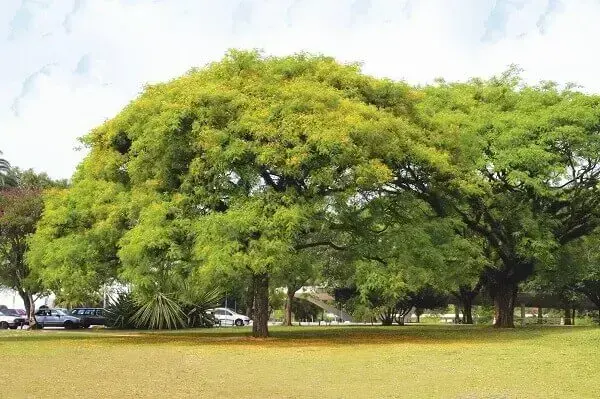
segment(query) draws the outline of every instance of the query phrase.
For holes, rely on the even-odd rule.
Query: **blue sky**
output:
[[[366,73],[419,83],[429,82],[438,77],[459,81],[474,76],[486,77],[502,71],[511,63],[520,64],[528,81],[551,80],[581,84],[586,91],[600,92],[596,45],[600,32],[600,0],[219,0],[1,0],[0,6],[0,150],[16,166],[44,171],[55,177],[70,177],[86,150],[77,150],[77,138],[114,115],[138,94],[144,84],[172,79],[190,68],[220,59],[228,48],[259,48],[276,55],[307,51],[335,56],[341,61],[362,61]]]

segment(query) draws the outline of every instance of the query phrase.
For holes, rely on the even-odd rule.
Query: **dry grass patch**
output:
[[[4,398],[80,397],[84,396],[117,398],[142,397],[347,398],[600,398],[600,388],[596,382],[600,377],[600,328],[529,328],[504,331],[481,327],[457,326],[409,326],[404,327],[318,327],[273,328],[271,338],[264,340],[251,339],[249,328],[200,330],[171,332],[51,331],[32,332],[18,331],[0,333],[0,377],[16,388],[0,394]]]

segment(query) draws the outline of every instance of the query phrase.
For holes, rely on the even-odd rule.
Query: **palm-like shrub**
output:
[[[106,310],[106,324],[108,328],[123,329],[168,329],[191,328],[205,328],[214,326],[217,322],[212,314],[207,313],[207,310],[217,305],[221,295],[220,291],[216,289],[205,291],[184,286],[178,293],[177,297],[173,294],[165,293],[159,291],[136,296],[129,293],[121,293],[115,300],[110,302]]]
[[[174,329],[183,328],[187,326],[185,314],[182,309],[182,305],[174,299],[171,295],[160,292],[158,292],[150,296],[138,300],[139,309],[134,314],[131,319],[137,328],[158,329]]]
[[[131,294],[123,292],[119,294],[115,300],[111,300],[105,312],[106,327],[120,329],[132,329],[136,327],[132,319],[133,315],[139,310],[139,306],[135,302]]]
[[[15,182],[14,176],[12,175],[12,171],[10,163],[6,160],[0,157],[0,188],[10,186],[14,186]],[[0,156],[2,153],[0,150]]]
[[[212,289],[214,290],[196,292],[188,290],[182,299],[183,304],[182,309],[186,316],[187,322],[187,326],[191,328],[206,327],[213,327],[217,322],[213,314],[207,313],[207,310],[218,305],[218,302],[222,295],[219,289]]]

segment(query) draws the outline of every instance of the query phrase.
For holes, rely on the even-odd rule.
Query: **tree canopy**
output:
[[[549,83],[526,87],[513,69],[493,79],[412,87],[404,83],[364,76],[356,64],[343,65],[328,57],[303,54],[286,57],[268,57],[256,52],[230,51],[224,59],[166,83],[149,86],[119,114],[82,138],[91,151],[74,175],[72,187],[47,194],[44,216],[32,241],[28,259],[50,288],[75,301],[82,301],[108,280],[118,279],[141,293],[183,284],[199,285],[244,275],[251,276],[255,336],[267,336],[269,281],[290,285],[307,274],[306,259],[320,266],[324,278],[354,284],[365,300],[390,308],[421,289],[467,290],[458,295],[470,301],[484,282],[494,297],[498,326],[513,326],[514,299],[520,283],[528,279],[540,264],[553,262],[560,247],[593,232],[598,224],[599,98]]]

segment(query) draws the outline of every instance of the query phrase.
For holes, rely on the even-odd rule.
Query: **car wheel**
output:
[[[7,329],[9,328],[9,324],[5,321],[1,322],[0,323],[0,329]]]
[[[73,327],[73,322],[69,321],[65,321],[63,325],[65,329],[72,329]]]
[[[239,327],[244,325],[244,324],[243,320],[239,319],[235,320],[235,325]]]

